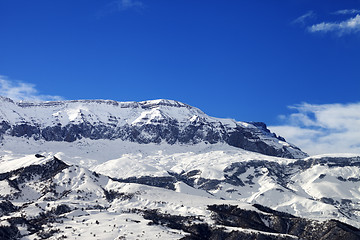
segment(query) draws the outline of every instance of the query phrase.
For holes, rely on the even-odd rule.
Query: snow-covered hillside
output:
[[[122,103],[111,101],[78,101],[31,103],[16,103],[3,97],[0,102],[0,124],[1,143],[0,154],[0,239],[215,239],[360,239],[360,187],[360,156],[352,154],[338,154],[310,157],[267,130],[265,124],[238,122],[233,120],[212,118],[195,108],[175,101],[159,100],[136,103]]]
[[[326,206],[318,209],[324,215],[316,220],[297,217],[287,213],[275,211],[262,205],[236,200],[224,199],[215,191],[192,185],[180,178],[174,178],[173,187],[159,186],[163,183],[160,178],[152,177],[152,183],[136,183],[123,179],[112,178],[86,169],[80,166],[66,164],[55,156],[43,156],[39,154],[13,158],[7,154],[1,165],[4,172],[0,174],[0,235],[1,239],[143,239],[340,239],[360,239],[360,231],[351,226],[329,218]],[[244,185],[234,185],[231,181],[225,184],[244,187],[241,193],[246,192],[249,183],[244,181]],[[312,214],[313,208],[301,214],[316,218],[316,213]],[[261,188],[272,189],[271,180]],[[263,178],[271,178],[271,173],[263,173]],[[239,195],[240,191],[224,191],[230,193]],[[195,175],[187,174],[188,179]],[[274,197],[271,201],[279,199]]]
[[[31,138],[37,140],[73,142],[84,138],[89,139],[117,139],[144,144],[152,143],[181,144],[196,144],[202,142],[213,144],[222,142],[236,147],[269,155],[291,158],[302,158],[308,156],[294,145],[288,143],[283,139],[270,132],[263,123],[256,123],[236,122],[235,120],[210,117],[197,108],[172,100],[156,100],[140,102],[119,102],[107,100],[88,100],[30,103],[26,102],[15,102],[10,99],[0,97],[0,139],[4,136],[10,136]]]

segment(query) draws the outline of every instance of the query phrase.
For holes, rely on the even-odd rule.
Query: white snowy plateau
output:
[[[310,157],[295,146],[267,130],[266,125],[261,123],[250,123],[210,117],[197,108],[173,100],[157,100],[141,102],[118,102],[107,100],[88,100],[30,103],[26,102],[16,102],[0,96],[0,239],[212,239],[360,239],[360,156],[355,154],[332,154]]]

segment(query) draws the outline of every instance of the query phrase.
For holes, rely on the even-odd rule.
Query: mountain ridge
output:
[[[198,108],[173,100],[162,99],[137,102],[118,102],[111,100],[77,100],[46,102],[15,102],[8,98],[0,98],[0,138],[6,135],[20,137],[32,138],[36,140],[73,142],[82,138],[97,139],[121,139],[125,141],[137,142],[142,144],[166,142],[168,144],[196,144],[200,142],[207,142],[211,144],[224,142],[232,146],[273,156],[292,158],[301,158],[309,156],[297,147],[286,142],[284,138],[277,136],[269,131],[264,123],[248,122],[241,122],[230,119],[215,118],[207,115]]]

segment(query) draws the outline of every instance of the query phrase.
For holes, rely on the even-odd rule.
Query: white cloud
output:
[[[345,34],[360,32],[360,16],[358,13],[355,17],[339,22],[324,22],[310,26],[308,29],[309,31],[314,33],[317,32],[323,32],[325,33],[330,32],[334,32],[341,36]]]
[[[44,95],[39,94],[34,84],[26,83],[19,81],[12,81],[7,78],[7,77],[0,75],[0,96],[2,96],[10,98],[13,100],[18,101],[54,101],[63,99],[60,96]]]
[[[286,125],[274,126],[269,127],[271,130],[287,139],[287,141],[291,142],[298,146],[303,150],[311,155],[317,154],[345,152],[352,153],[360,153],[360,103],[346,104],[333,104],[317,105],[304,103],[302,104],[289,107],[297,111],[297,112],[286,117]]]
[[[308,19],[314,18],[317,15],[312,11],[308,11],[308,12],[294,20],[292,23],[296,23],[305,24],[305,21]]]
[[[347,15],[356,14],[360,13],[360,10],[356,9],[342,9],[344,10],[339,10],[333,13],[333,14],[340,15]]]

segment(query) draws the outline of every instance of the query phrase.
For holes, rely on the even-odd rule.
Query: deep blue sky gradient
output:
[[[0,74],[13,79],[35,84],[40,93],[61,96],[67,99],[111,99],[121,101],[137,101],[162,98],[178,100],[197,107],[212,116],[233,118],[240,121],[263,121],[270,125],[279,122],[278,115],[289,113],[287,106],[306,102],[314,104],[358,102],[360,93],[360,33],[341,36],[331,33],[311,33],[306,29],[314,23],[340,21],[349,17],[330,14],[335,11],[343,9],[360,9],[360,0],[335,1],[285,0],[245,0],[239,1],[201,0],[197,1],[183,0],[134,1],[143,4],[125,9],[117,7],[116,1],[92,0],[2,0],[0,4]],[[311,10],[317,15],[303,23],[294,23],[295,19]]]

